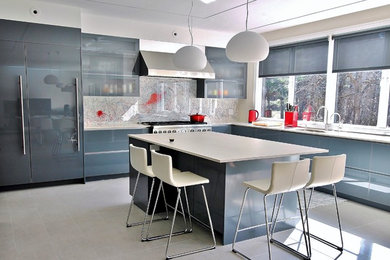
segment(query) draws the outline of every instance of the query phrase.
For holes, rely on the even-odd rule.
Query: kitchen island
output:
[[[200,133],[166,134],[129,134],[129,142],[137,146],[141,146],[149,150],[150,143],[159,146],[161,152],[172,156],[173,166],[181,170],[191,171],[209,179],[210,183],[205,186],[215,231],[221,234],[223,244],[228,244],[232,242],[244,190],[243,181],[270,177],[271,164],[275,161],[289,161],[298,160],[301,155],[325,153],[329,150],[290,144],[214,132],[202,132]],[[262,208],[261,197],[254,193],[249,193],[246,204],[251,206],[243,211],[242,226],[264,223],[264,219],[261,214]],[[189,188],[188,192],[192,214],[201,222],[207,223],[207,215],[202,201],[201,190],[196,188]],[[296,216],[296,197],[288,194],[284,200],[282,213],[280,217]],[[265,227],[239,233],[238,240],[247,239],[265,234]],[[145,210],[147,196],[134,202]],[[166,192],[173,197],[176,196],[174,190]],[[139,184],[147,185],[148,181],[143,179]],[[283,225],[279,225],[280,229],[286,228],[287,222]],[[146,185],[142,194],[147,194]],[[133,168],[130,173],[135,173]]]

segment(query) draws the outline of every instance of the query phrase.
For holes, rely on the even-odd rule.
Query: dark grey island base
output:
[[[232,243],[242,199],[245,189],[242,183],[244,181],[270,177],[271,166],[273,161],[291,161],[299,159],[299,155],[294,155],[271,158],[248,160],[232,162],[217,162],[165,147],[158,143],[145,141],[138,138],[133,138],[134,135],[129,135],[129,142],[137,146],[144,147],[149,151],[150,144],[155,144],[160,145],[161,152],[172,156],[173,164],[174,167],[184,171],[191,171],[209,179],[210,183],[205,185],[205,188],[215,231],[222,236],[222,244],[228,244]],[[264,223],[264,218],[262,202],[262,196],[258,193],[253,191],[248,193],[246,204],[240,227],[250,226]],[[195,218],[204,223],[208,223],[206,209],[205,209],[200,188],[194,187],[187,188],[191,213]],[[145,211],[151,182],[149,178],[142,176],[140,179],[135,204]],[[285,196],[280,214],[280,218],[292,217],[297,215],[297,202],[295,194],[292,193]],[[265,234],[265,226],[239,233],[237,241],[257,237]],[[166,186],[168,201],[169,204],[174,205],[174,199],[176,195],[175,189]],[[288,222],[278,224],[277,229],[282,230],[295,225],[297,219],[293,219]],[[135,182],[136,172],[132,167],[130,171],[131,179],[131,187]],[[272,210],[274,197],[271,196],[267,199],[269,210]],[[283,145],[280,142],[274,144]]]

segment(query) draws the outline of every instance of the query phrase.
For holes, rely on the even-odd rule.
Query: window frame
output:
[[[382,77],[380,85],[379,104],[378,103],[377,126],[369,126],[350,124],[343,124],[343,128],[346,130],[353,130],[359,132],[365,132],[363,131],[390,129],[390,125],[387,127],[387,121],[390,103],[390,68],[386,69],[381,68],[382,73]],[[328,116],[332,115],[335,111],[337,94],[337,72],[333,72],[334,46],[334,40],[332,36],[328,36],[329,43],[328,48],[328,59],[326,75],[327,76],[325,98],[325,106],[328,110]],[[267,76],[257,77],[256,86],[261,91],[257,91],[255,107],[261,112],[260,115],[265,114],[261,111],[262,105],[262,95],[264,84],[264,80]],[[295,75],[282,75],[285,76],[290,76],[288,96],[288,102],[293,104],[294,98],[294,89]],[[261,120],[284,122],[284,119],[268,118],[261,116]],[[307,123],[302,120],[298,120],[298,125],[307,125]],[[324,121],[315,121],[316,124],[324,124]],[[301,74],[305,76],[310,74]],[[269,77],[275,77],[274,75]]]

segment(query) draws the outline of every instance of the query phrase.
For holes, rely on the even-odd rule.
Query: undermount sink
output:
[[[318,128],[302,128],[298,127],[297,129],[296,127],[296,130],[301,131],[315,132],[322,133],[329,132],[324,129]]]

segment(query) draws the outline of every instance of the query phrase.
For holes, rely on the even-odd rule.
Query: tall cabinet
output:
[[[19,22],[4,20],[0,20],[0,85],[0,186],[83,178],[82,115],[82,106],[80,77],[81,73],[80,62],[80,29]]]

